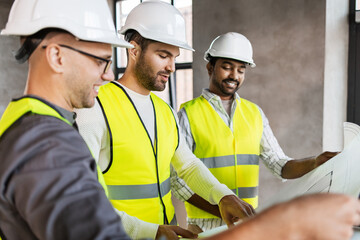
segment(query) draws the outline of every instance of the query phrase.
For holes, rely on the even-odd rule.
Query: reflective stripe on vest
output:
[[[174,220],[174,209],[171,201],[170,180],[170,163],[178,144],[178,131],[174,115],[169,105],[155,95],[151,93],[151,99],[154,107],[155,117],[155,137],[153,146],[148,133],[137,111],[130,98],[120,86],[114,83],[109,83],[102,86],[99,91],[98,100],[103,111],[110,138],[110,161],[109,166],[104,172],[104,179],[109,188],[110,199],[115,208],[128,214],[136,217],[144,221],[159,224],[168,224]]]
[[[234,156],[221,156],[223,157],[218,157],[202,158],[200,159],[204,164],[207,168],[209,168],[211,172],[221,171],[219,168],[234,166]],[[236,188],[231,188],[232,191],[236,194],[242,198],[256,198],[258,195],[258,187],[240,187]],[[256,155],[237,154],[237,165],[254,165],[258,166],[259,164],[259,157]],[[221,175],[220,172],[219,175]]]
[[[260,141],[262,136],[263,126],[261,115],[258,107],[254,104],[244,99],[240,101],[236,100],[236,107],[233,118],[233,131],[226,125],[222,119],[205,98],[199,97],[184,104],[185,111],[189,120],[191,131],[196,146],[194,153],[208,167],[210,171],[221,183],[225,184],[237,194],[240,198],[249,203],[256,209],[258,202],[259,163]],[[186,203],[185,204],[189,218],[216,218],[216,217],[197,208],[190,204]]]
[[[13,101],[9,104],[1,118],[0,123],[0,138],[4,132],[13,124],[20,118],[27,113],[31,112],[35,114],[55,117],[65,122],[71,126],[71,123],[66,119],[59,114],[56,110],[39,99],[31,97],[23,97]],[[103,179],[101,170],[97,165],[97,173],[99,182],[103,187],[107,195],[107,189],[105,183]]]
[[[108,188],[110,193],[109,198],[113,200],[139,199],[155,198],[159,196],[160,195],[163,197],[170,192],[170,178],[169,178],[163,182],[160,186],[161,192],[159,193],[157,184],[137,185],[107,185]]]
[[[205,158],[201,158],[202,162],[209,168],[218,168],[223,167],[234,166],[234,156],[232,155],[230,156],[213,157]],[[237,165],[259,165],[259,157],[256,155],[237,154]]]

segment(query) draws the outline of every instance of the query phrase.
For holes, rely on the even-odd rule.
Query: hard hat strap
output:
[[[38,46],[49,32],[52,31],[49,29],[44,29],[30,36],[26,37],[26,38],[23,44],[20,48],[19,50],[14,53],[15,58],[19,64],[23,63],[28,60],[31,55]]]
[[[129,30],[125,33],[124,38],[127,42],[130,42],[133,36],[136,32],[137,31],[130,29],[132,30]]]

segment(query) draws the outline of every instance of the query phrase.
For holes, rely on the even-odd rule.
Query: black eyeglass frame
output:
[[[94,55],[83,51],[72,47],[67,45],[61,44],[57,44],[61,47],[67,48],[71,50],[75,51],[82,54],[99,60],[106,62],[106,64],[103,73],[107,73],[112,63],[112,59],[107,59],[100,57]],[[44,49],[48,46],[46,45],[45,45],[41,47]]]

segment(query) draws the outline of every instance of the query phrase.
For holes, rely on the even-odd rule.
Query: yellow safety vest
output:
[[[223,120],[206,99],[201,96],[182,105],[184,107],[189,120],[191,131],[196,146],[194,153],[197,157],[201,159],[211,172],[221,183],[225,184],[237,194],[242,199],[250,204],[255,208],[258,206],[259,161],[260,145],[263,129],[262,117],[258,108],[256,105],[244,99],[237,100],[237,106],[233,118],[233,133]],[[185,203],[187,213],[190,218],[215,218],[217,217],[199,209],[188,203]]]
[[[4,132],[17,120],[25,114],[31,112],[35,114],[55,117],[65,122],[70,125],[72,124],[68,120],[64,118],[53,108],[48,105],[44,102],[39,99],[31,97],[24,97],[17,100],[13,100],[8,106],[5,111],[0,121],[0,138]],[[97,165],[98,180],[104,188],[106,195],[107,191],[106,187],[101,170]]]
[[[110,161],[109,166],[103,173],[109,192],[109,197],[114,207],[144,221],[159,224],[175,224],[174,209],[171,201],[170,180],[170,163],[178,144],[178,130],[174,115],[169,105],[155,95],[151,93],[151,99],[154,107],[155,119],[155,137],[153,146],[149,135],[137,111],[130,98],[122,87],[114,83],[108,83],[100,88],[98,96],[99,103],[102,108],[110,137]]]

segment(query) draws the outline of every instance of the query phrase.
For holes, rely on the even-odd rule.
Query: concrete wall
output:
[[[255,69],[247,68],[245,83],[239,91],[240,96],[259,104],[267,116],[274,133],[286,154],[295,158],[299,158],[317,154],[322,151],[323,106],[324,82],[325,26],[326,0],[313,1],[309,0],[266,0],[258,1],[236,0],[212,0],[210,5],[208,0],[195,0],[193,4],[194,27],[193,34],[193,46],[196,51],[194,55],[194,96],[198,96],[203,88],[208,86],[208,79],[203,58],[203,54],[211,42],[217,35],[231,31],[239,32],[247,36],[252,43],[254,51]],[[262,166],[261,170],[260,193],[260,203],[279,189],[281,182]]]
[[[6,106],[12,98],[21,96],[24,90],[27,74],[27,65],[23,64],[21,65],[16,62],[13,56],[12,52],[17,50],[20,46],[19,42],[19,38],[16,37],[0,36],[0,102],[0,116],[1,116]],[[8,19],[8,16],[13,0],[0,0],[0,29],[3,29]]]

